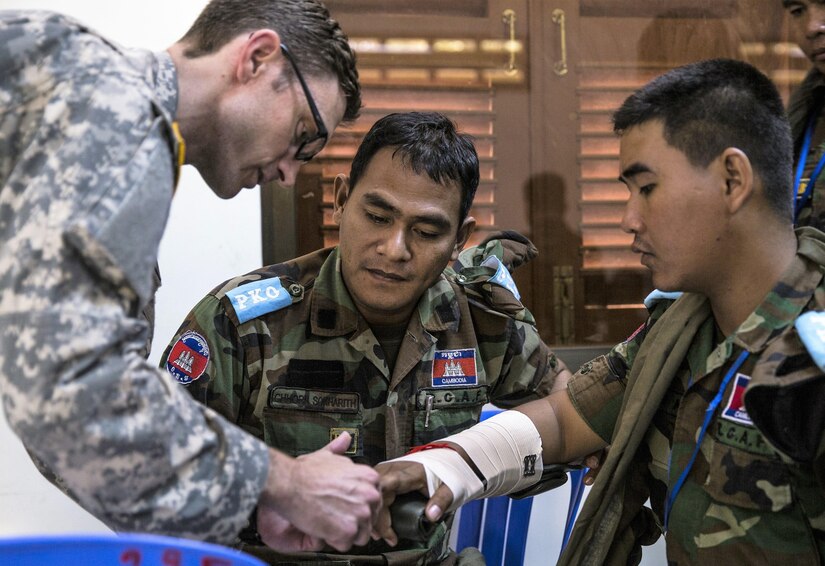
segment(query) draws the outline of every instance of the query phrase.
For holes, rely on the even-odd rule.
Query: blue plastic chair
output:
[[[532,507],[532,497],[516,500],[503,496],[482,500],[472,501],[461,507],[459,529],[455,550],[459,552],[467,547],[476,547],[480,549],[488,566],[521,566],[524,560],[530,515]]]
[[[569,474],[571,488],[568,512],[561,546],[560,557],[563,552],[567,544],[572,533],[578,511],[583,495],[585,486],[584,483],[584,477],[589,468],[581,468],[583,469],[571,470]]]
[[[201,542],[155,535],[137,534],[109,535],[103,534],[82,535],[29,536],[9,538],[0,538],[0,563],[4,566],[266,566],[264,562],[226,547]]]
[[[482,500],[472,501],[461,507],[455,551],[459,552],[467,547],[478,547],[484,556],[488,566],[521,566],[524,560],[530,515],[533,501],[532,497],[516,500],[503,496]],[[500,409],[482,410],[481,421],[501,411]]]

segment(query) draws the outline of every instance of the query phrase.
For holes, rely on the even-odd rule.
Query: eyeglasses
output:
[[[295,159],[300,161],[307,162],[317,155],[325,145],[328,139],[328,131],[325,126],[309,89],[293,57],[285,44],[281,43],[280,46],[281,50],[291,65],[299,81],[305,95],[316,125],[316,133],[305,138],[300,144],[295,155]]]

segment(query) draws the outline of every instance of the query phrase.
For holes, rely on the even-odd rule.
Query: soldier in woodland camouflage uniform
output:
[[[825,48],[825,4],[820,0],[781,0],[789,17],[791,36],[811,61],[812,66],[802,83],[794,90],[788,105],[788,114],[792,129],[795,160],[802,163],[802,171],[797,172],[798,179],[796,223],[801,226],[811,225],[821,229],[825,226],[825,176],[816,173],[819,164],[825,160],[825,122],[822,118],[825,107],[825,60],[821,51]]]
[[[152,275],[180,164],[193,163],[217,195],[227,198],[266,179],[292,183],[297,168],[326,142],[318,126],[331,130],[344,118],[353,119],[359,111],[360,98],[353,56],[341,31],[322,6],[311,0],[216,0],[209,4],[184,38],[162,53],[122,49],[67,17],[48,12],[0,12],[0,383],[6,417],[35,460],[62,479],[62,485],[81,505],[115,529],[146,531],[224,542],[232,541],[257,506],[267,542],[286,549],[321,548],[322,539],[342,549],[369,539],[373,508],[380,498],[375,471],[333,454],[335,446],[301,461],[282,455],[190,399],[165,372],[149,366],[139,353],[149,331],[139,314],[153,294]],[[324,465],[337,465],[344,474],[331,478],[308,472]],[[296,60],[303,63],[308,86],[296,79]],[[293,50],[291,62],[285,57],[285,43]]]
[[[651,544],[665,531],[668,564],[820,564],[825,556],[825,411],[825,280],[825,234],[809,227],[793,233],[791,186],[792,142],[781,99],[769,79],[744,62],[712,59],[668,72],[633,94],[614,115],[614,128],[621,137],[621,179],[631,192],[622,221],[658,289],[687,291],[677,301],[650,296],[650,320],[623,344],[579,369],[563,391],[517,409],[530,418],[542,440],[543,462],[567,462],[611,444],[560,564],[635,564],[641,559],[641,544]],[[399,493],[426,485],[422,467],[404,461],[380,465],[385,487],[396,481]],[[431,505],[446,510],[454,492],[444,485],[433,494]],[[422,453],[420,461],[439,457],[434,450]]]
[[[504,234],[458,255],[475,223],[468,213],[479,178],[477,155],[470,139],[456,132],[450,120],[438,114],[409,113],[388,115],[373,126],[357,152],[349,179],[342,175],[335,179],[335,218],[340,224],[340,247],[321,250],[282,264],[266,267],[221,284],[192,310],[163,356],[163,363],[194,397],[271,445],[296,456],[319,449],[341,432],[348,431],[354,439],[346,453],[355,461],[371,465],[477,423],[485,402],[508,407],[549,394],[557,374],[567,370],[541,340],[508,271],[533,257],[536,249],[519,235]],[[447,554],[446,526],[442,525],[425,545],[404,541],[393,549],[381,540],[346,555],[278,555],[247,544],[243,548],[273,563],[334,560],[355,564],[429,564],[442,562]],[[458,264],[444,271],[449,261],[459,258]]]

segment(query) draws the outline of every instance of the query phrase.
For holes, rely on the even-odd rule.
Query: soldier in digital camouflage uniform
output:
[[[343,118],[354,119],[361,104],[353,56],[340,29],[320,4],[310,0],[217,0],[209,4],[186,36],[163,53],[123,49],[69,18],[49,12],[0,12],[0,381],[6,418],[38,464],[60,478],[62,487],[85,508],[114,529],[155,532],[214,541],[232,542],[257,505],[267,524],[266,541],[289,549],[321,547],[321,537],[343,548],[369,538],[372,510],[379,500],[375,472],[327,450],[300,463],[267,447],[264,443],[191,400],[166,373],[148,365],[139,353],[149,331],[139,314],[153,294],[152,275],[180,164],[194,163],[215,193],[225,198],[273,177],[290,184],[301,161],[323,145],[324,139],[301,145],[317,133],[317,119],[324,120],[330,132]],[[283,56],[288,42],[295,60],[304,59],[306,79],[318,106],[310,104],[308,91],[295,77],[297,67]],[[321,465],[338,465],[345,473],[334,480],[305,472]],[[268,119],[250,122],[248,112],[258,112]],[[224,103],[245,101],[243,110]]]
[[[490,402],[506,408],[549,394],[557,374],[568,371],[541,340],[508,271],[533,257],[537,250],[521,236],[504,233],[462,253],[455,268],[444,268],[457,257],[475,222],[468,213],[479,178],[477,155],[471,141],[439,113],[392,114],[379,120],[366,136],[355,157],[349,179],[342,175],[336,179],[335,219],[340,222],[340,247],[324,249],[281,264],[268,266],[219,285],[191,311],[164,354],[162,364],[184,384],[193,397],[273,446],[296,456],[316,450],[345,430],[354,438],[346,453],[355,461],[372,465],[478,422],[483,404]],[[447,527],[442,524],[426,544],[403,541],[394,549],[381,541],[353,550],[347,555],[279,555],[254,547],[254,529],[244,534],[244,549],[273,563],[334,560],[342,564],[440,564],[447,554]]]
[[[716,59],[671,70],[633,94],[614,115],[614,128],[621,138],[620,177],[631,193],[621,222],[660,290],[687,290],[678,300],[650,296],[650,320],[625,342],[579,369],[563,391],[517,409],[529,417],[541,442],[543,462],[568,462],[611,444],[560,564],[637,564],[642,548],[665,532],[668,564],[820,564],[825,553],[825,453],[825,373],[825,234],[809,227],[792,231],[792,142],[781,99],[768,78],[746,63]],[[427,485],[423,468],[406,460],[379,465],[385,485],[401,492]],[[445,485],[432,494],[430,517],[451,505],[454,491]],[[421,453],[419,463],[439,457],[437,449]],[[476,491],[459,502],[481,496]]]

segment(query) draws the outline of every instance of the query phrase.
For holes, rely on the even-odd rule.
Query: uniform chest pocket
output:
[[[739,425],[720,419],[717,423],[716,436],[710,440],[710,473],[704,487],[711,498],[721,503],[747,509],[774,512],[780,511],[792,505],[792,493],[789,474],[784,464],[766,443],[757,429],[753,427]]]
[[[316,451],[344,432],[348,432],[352,437],[352,443],[345,454],[351,457],[362,456],[364,451],[362,432],[363,419],[359,393],[349,392],[291,387],[273,386],[268,391],[267,403],[262,412],[265,443],[294,456]]]
[[[445,437],[470,427],[478,422],[482,408],[488,401],[487,386],[475,386],[464,388],[429,388],[419,389],[416,395],[413,437],[412,442],[414,446],[428,443]]]

